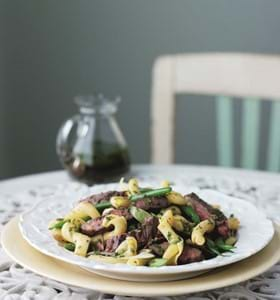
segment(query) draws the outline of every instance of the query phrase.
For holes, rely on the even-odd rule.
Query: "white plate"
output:
[[[29,211],[22,214],[20,220],[20,229],[23,236],[33,247],[45,254],[69,263],[77,265],[104,276],[133,281],[164,281],[175,280],[192,277],[215,268],[228,265],[244,259],[256,253],[265,247],[269,243],[273,236],[274,232],[273,224],[264,214],[251,204],[243,200],[236,198],[227,196],[221,193],[211,190],[199,190],[195,188],[186,188],[182,186],[175,186],[174,189],[183,193],[195,192],[208,203],[220,205],[223,212],[228,216],[232,213],[241,220],[241,227],[239,231],[239,237],[234,253],[229,253],[225,256],[219,256],[215,258],[185,265],[175,266],[165,266],[158,268],[151,268],[143,266],[139,267],[135,267],[123,264],[110,264],[98,262],[77,256],[61,247],[57,245],[57,242],[53,239],[48,230],[48,225],[51,220],[62,216],[69,212],[75,203],[81,198],[81,194],[77,192],[70,196],[52,197],[41,202],[36,205]],[[91,188],[82,198],[90,194],[97,193],[104,191],[119,189],[117,184],[108,184],[106,185],[97,185]]]
[[[280,260],[280,226],[275,226],[276,232],[271,242],[261,251],[247,259],[243,260],[238,263],[232,264],[224,268],[220,268],[198,277],[184,280],[170,281],[166,284],[159,282],[141,282],[123,281],[109,278],[85,271],[75,265],[69,264],[45,255],[31,247],[22,237],[18,225],[19,218],[15,216],[1,231],[1,245],[7,254],[15,261],[29,270],[48,278],[73,286],[85,288],[107,294],[142,297],[150,297],[146,300],[161,296],[175,296],[184,295],[184,297],[172,298],[174,300],[192,299],[193,300],[214,299],[214,297],[208,296],[203,297],[198,295],[188,296],[186,294],[194,293],[221,288],[240,283],[264,273],[268,270]],[[226,297],[223,292],[219,291],[210,294],[221,294],[218,300],[233,299],[241,299],[237,289],[242,287],[234,287],[225,289],[229,292]],[[266,288],[267,298],[276,299],[273,292],[273,288],[278,288],[271,285],[275,280],[270,283],[267,278],[270,288]],[[249,289],[253,287],[255,283],[266,284],[266,281],[260,281],[256,278],[245,284]],[[277,277],[277,266],[275,266],[274,271],[270,270],[264,277],[274,276]],[[252,293],[246,297],[241,298],[251,300],[256,299]],[[114,299],[123,299],[132,300],[134,299],[114,297]],[[235,298],[229,291],[236,291]],[[83,296],[78,296],[74,299],[79,299]],[[254,286],[259,288],[259,284]],[[168,298],[160,298],[165,300]]]

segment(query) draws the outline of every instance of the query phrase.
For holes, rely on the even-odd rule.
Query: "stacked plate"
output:
[[[194,192],[211,204],[218,204],[226,215],[233,214],[240,219],[241,225],[239,232],[239,238],[233,253],[200,262],[177,266],[164,266],[157,268],[133,266],[121,264],[108,264],[77,256],[57,245],[49,233],[48,228],[49,221],[62,216],[69,212],[73,206],[83,195],[75,194],[65,197],[53,197],[39,203],[29,211],[14,219],[5,227],[2,233],[2,244],[7,253],[20,264],[37,273],[65,283],[112,294],[136,296],[146,296],[177,295],[212,289],[234,284],[256,276],[265,271],[280,260],[280,228],[272,223],[264,214],[251,204],[243,200],[227,196],[212,190],[199,190],[176,186],[176,190],[185,193]],[[115,184],[94,186],[89,192],[91,194],[103,191],[117,189]],[[162,284],[163,280],[167,284]]]

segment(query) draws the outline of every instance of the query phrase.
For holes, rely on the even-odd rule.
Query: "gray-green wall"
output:
[[[234,51],[280,53],[280,2],[273,0],[133,0],[82,0],[44,0],[0,0],[0,178],[59,168],[54,145],[57,130],[63,120],[75,113],[75,107],[72,102],[73,95],[100,91],[110,96],[121,95],[123,99],[119,115],[119,121],[130,147],[134,162],[149,162],[149,106],[151,75],[151,69],[154,59],[159,55],[167,53],[215,51]],[[214,136],[214,109],[211,101],[190,97],[188,102],[180,98],[178,102],[178,109],[177,152],[178,162],[216,164]]]

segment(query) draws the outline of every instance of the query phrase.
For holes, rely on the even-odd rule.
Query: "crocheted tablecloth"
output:
[[[202,167],[175,166],[155,167],[144,165],[133,167],[132,174],[145,181],[152,180],[171,179],[179,183],[198,187],[202,189],[210,188],[244,199],[253,203],[258,207],[266,212],[268,216],[276,222],[280,222],[280,176],[267,173]],[[103,300],[107,299],[122,300],[128,297],[102,294],[93,291],[66,285],[35,274],[22,267],[11,260],[0,247],[0,299],[6,300],[51,299],[58,300],[67,299],[71,300],[78,299],[94,299]],[[71,194],[71,189],[86,188],[82,184],[71,182],[64,172],[53,172],[39,175],[0,182],[0,226],[4,225],[14,216],[29,208],[35,203],[52,195]],[[224,300],[235,299],[280,299],[280,262],[265,273],[240,284],[216,290],[177,297],[159,297],[159,299],[191,299],[195,300],[210,299]],[[132,297],[136,299],[142,298]]]

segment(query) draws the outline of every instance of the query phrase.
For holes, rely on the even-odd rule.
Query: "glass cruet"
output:
[[[90,95],[88,96],[81,96],[75,97],[75,102],[78,106],[79,110],[79,114],[67,120],[61,127],[58,133],[56,147],[60,161],[71,176],[90,185],[97,182],[103,182],[118,179],[128,171],[130,163],[128,149],[126,142],[117,122],[115,117],[120,99],[110,100],[101,95],[96,96]]]

